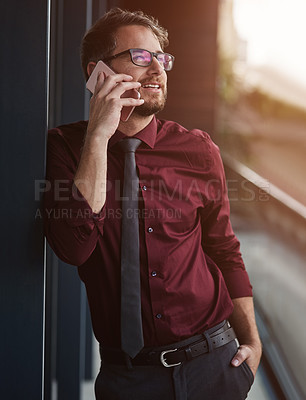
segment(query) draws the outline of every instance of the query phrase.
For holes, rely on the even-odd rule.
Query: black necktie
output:
[[[121,349],[133,359],[144,346],[142,326],[141,309],[140,268],[139,241],[138,197],[139,185],[139,180],[136,169],[135,152],[142,140],[134,138],[130,138],[120,141],[119,145],[125,154],[124,179],[122,205],[121,272]]]

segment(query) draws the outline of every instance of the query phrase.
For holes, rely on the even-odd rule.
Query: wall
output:
[[[39,202],[35,197],[35,182],[44,178],[45,139],[47,124],[47,61],[48,1],[30,0],[23,2],[12,0],[8,3],[1,2],[0,11],[2,39],[0,43],[1,60],[0,67],[1,84],[0,89],[1,108],[0,133],[1,230],[0,305],[1,324],[0,335],[0,397],[6,399],[41,399],[43,373],[44,315],[44,261],[42,223],[38,210]]]

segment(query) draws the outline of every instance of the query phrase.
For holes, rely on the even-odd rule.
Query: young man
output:
[[[96,399],[179,399],[234,400],[245,399],[253,381],[261,355],[261,347],[255,322],[251,286],[239,250],[239,243],[232,230],[229,219],[229,209],[224,173],[218,149],[206,133],[195,129],[188,131],[175,122],[157,120],[155,114],[164,107],[167,94],[167,72],[173,67],[174,57],[163,52],[168,43],[167,32],[154,19],[139,12],[134,13],[113,9],[102,17],[87,33],[83,39],[81,49],[82,63],[86,78],[90,76],[97,62],[103,59],[116,73],[110,76],[99,75],[90,104],[89,120],[60,127],[49,132],[47,174],[52,186],[45,199],[46,216],[45,225],[47,238],[57,255],[66,262],[79,267],[79,274],[86,286],[95,336],[100,344],[102,364],[95,386]],[[126,197],[124,188],[128,179],[135,183],[138,191],[135,208],[125,208],[132,196]],[[123,106],[136,106],[127,122],[119,120]],[[129,89],[138,89],[141,99],[120,98]],[[121,150],[125,143],[136,143],[138,138],[138,147],[128,151],[129,157]],[[56,191],[58,181],[67,183],[64,196]],[[132,288],[133,294],[126,293],[124,281],[129,278],[127,291]],[[137,311],[141,306],[141,315],[137,320]],[[236,334],[240,344],[238,348]]]

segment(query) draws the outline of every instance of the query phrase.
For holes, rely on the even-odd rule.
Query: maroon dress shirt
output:
[[[133,211],[139,213],[142,311],[145,346],[153,346],[169,344],[201,332],[229,317],[233,308],[231,298],[251,296],[252,290],[239,249],[239,243],[232,230],[229,218],[229,204],[223,167],[218,148],[212,141],[207,133],[196,129],[189,131],[174,122],[158,120],[154,117],[151,123],[136,135],[142,142],[135,154],[140,183],[139,210]],[[107,346],[120,347],[120,259],[121,237],[121,204],[124,156],[115,144],[126,135],[118,131],[111,137],[108,147],[107,193],[105,205],[99,214],[94,214],[86,201],[73,183],[74,177],[80,158],[87,122],[82,121],[50,130],[48,137],[47,182],[47,191],[44,202],[45,222],[45,231],[48,241],[58,257],[67,263],[78,266],[79,275],[86,287],[94,331],[97,340]]]

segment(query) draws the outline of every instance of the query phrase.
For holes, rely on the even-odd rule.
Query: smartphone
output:
[[[93,94],[94,92],[97,80],[98,74],[100,71],[105,73],[106,77],[107,76],[111,75],[116,73],[115,72],[103,62],[99,61],[96,65],[86,84],[86,88],[92,92]],[[127,121],[132,113],[135,107],[136,106],[125,106],[124,108],[123,106],[121,113],[121,118],[119,118],[123,121]],[[140,93],[135,89],[131,89],[123,93],[121,97],[124,98],[132,98],[139,99],[140,97]]]

